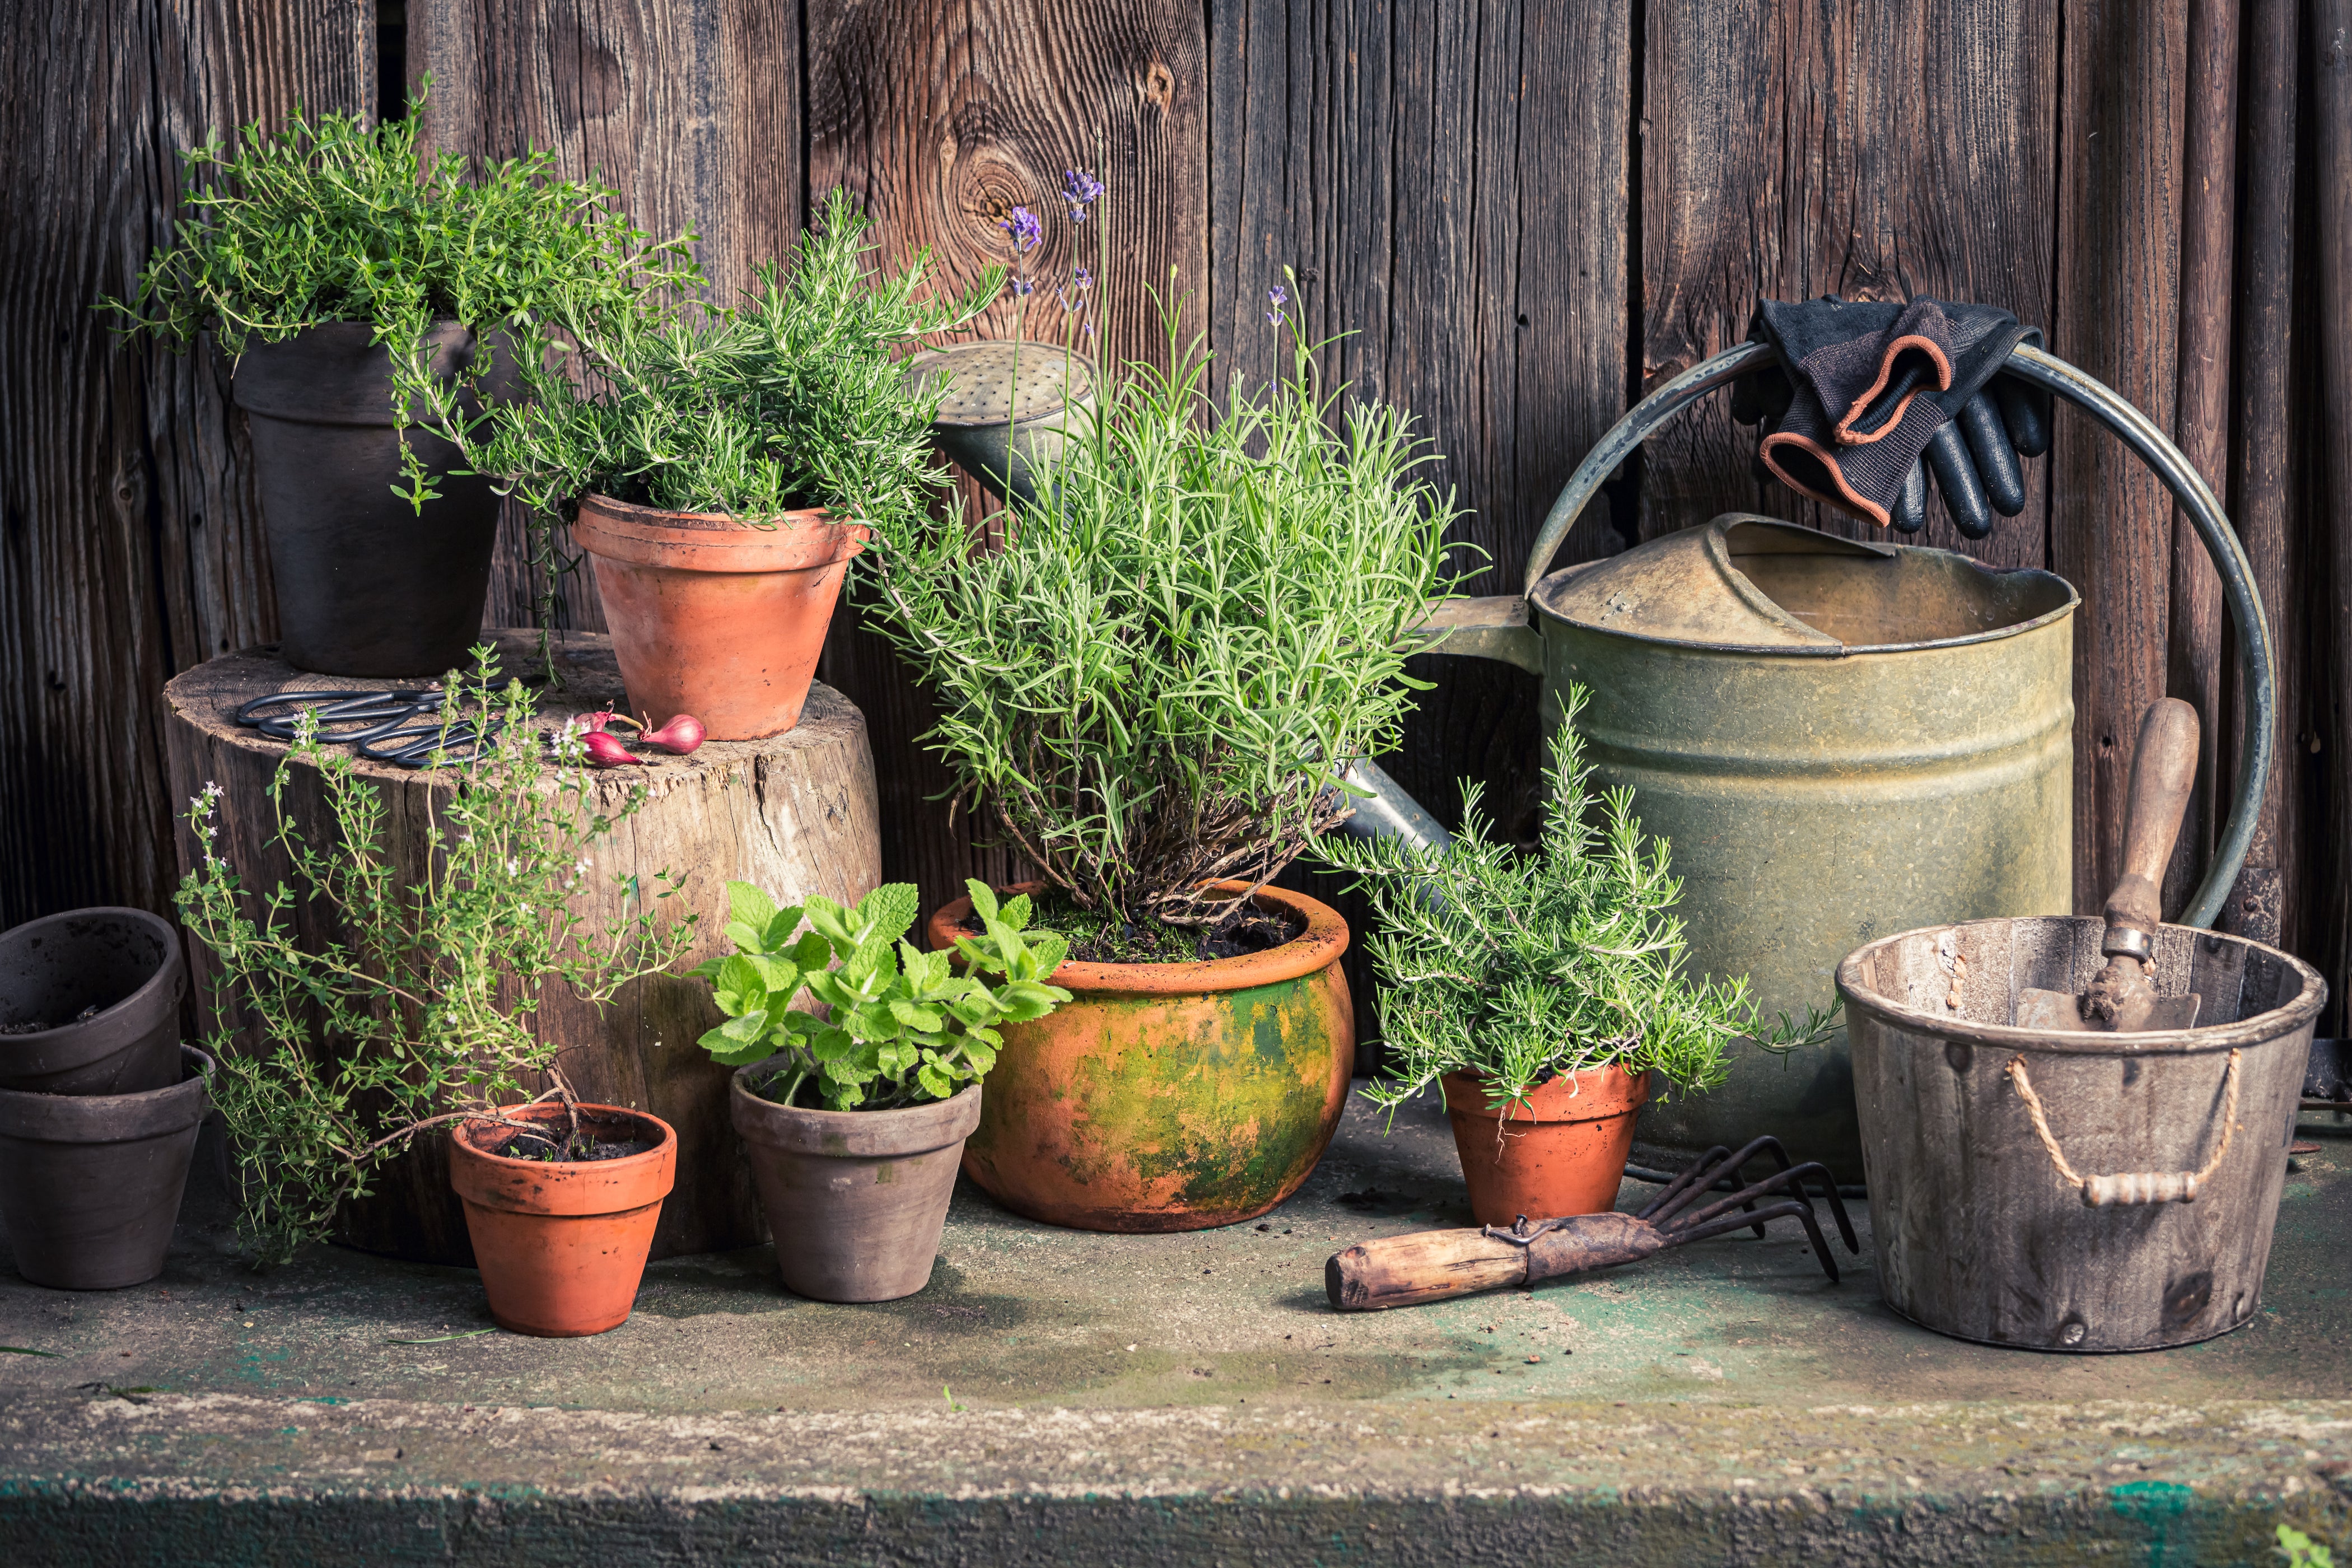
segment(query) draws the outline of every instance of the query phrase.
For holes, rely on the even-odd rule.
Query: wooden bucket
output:
[[[2145,1350],[2196,1342],[2242,1326],[2257,1310],[2315,1019],[2327,994],[2320,973],[2291,954],[2233,936],[2167,925],[2158,937],[2156,985],[2162,995],[2200,994],[2200,1027],[2177,1032],[2048,1034],[2013,1026],[2018,994],[2028,986],[2079,994],[2103,964],[2099,918],[1991,919],[1908,931],[1863,946],[1841,964],[1880,1287],[1890,1306],[1922,1326],[1974,1342],[2083,1352]]]

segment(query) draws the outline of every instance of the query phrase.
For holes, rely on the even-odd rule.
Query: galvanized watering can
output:
[[[1522,595],[1442,605],[1426,628],[1434,652],[1501,659],[1542,677],[1547,723],[1570,679],[1592,690],[1579,724],[1601,786],[1632,785],[1644,830],[1670,839],[1695,972],[1748,978],[1765,1016],[1829,1005],[1843,957],[1868,942],[1935,921],[2071,913],[2073,587],[2044,571],[1992,571],[1952,552],[1852,542],[1774,520],[1734,513],[1603,561],[1545,574],[1551,557],[1607,476],[1666,419],[1772,353],[1745,344],[1715,356],[1643,399],[1594,447],[1555,503],[1528,563]],[[2235,879],[2254,827],[2273,747],[2273,677],[2269,633],[2242,550],[2210,489],[2162,432],[2109,389],[2048,354],[2021,346],[2006,369],[2092,412],[2160,477],[2191,519],[2221,574],[2238,639],[2251,715],[2231,814],[2210,868],[2179,923],[2210,926]],[[1843,1033],[1822,1048],[1783,1059],[1750,1050],[1735,1060],[1727,1085],[1646,1110],[1635,1161],[1681,1164],[1700,1151],[1768,1131],[1852,1183],[1863,1178],[1851,1060]],[[1442,846],[1445,830],[1368,760],[1347,775],[1364,795],[1347,830]]]

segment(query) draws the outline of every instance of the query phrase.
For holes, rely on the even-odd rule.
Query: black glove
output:
[[[1924,298],[1907,303],[1844,301],[1827,296],[1807,303],[1763,301],[1752,321],[1748,341],[1771,343],[1781,361],[1735,383],[1732,414],[1742,424],[1759,424],[1759,478],[1772,477],[1826,504],[1909,532],[1925,527],[1927,470],[1932,468],[1947,510],[1964,536],[1981,539],[1991,531],[1994,515],[2014,516],[2023,508],[2024,484],[2020,458],[2039,456],[2049,448],[2051,415],[2048,393],[1999,372],[2019,342],[2041,344],[2041,333],[1998,307],[1951,304]]]

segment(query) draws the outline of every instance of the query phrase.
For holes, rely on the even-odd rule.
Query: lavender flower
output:
[[[1034,283],[1027,278],[1014,278],[1010,284],[1011,289],[1016,296],[1025,298],[1034,291]]]
[[[1266,318],[1270,325],[1280,326],[1284,321],[1282,307],[1288,301],[1285,285],[1277,284],[1269,289],[1267,298],[1274,308],[1268,310]]]
[[[1105,186],[1088,172],[1066,169],[1066,182],[1061,196],[1070,205],[1072,224],[1083,224],[1086,220],[1087,208],[1104,194]]]
[[[1042,225],[1036,215],[1025,207],[1013,206],[1009,217],[999,225],[1010,232],[1018,251],[1025,252],[1036,247],[1042,240]]]

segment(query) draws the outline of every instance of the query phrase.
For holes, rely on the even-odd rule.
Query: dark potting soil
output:
[[[649,1152],[657,1146],[656,1141],[641,1139],[605,1140],[593,1137],[593,1127],[562,1140],[527,1133],[517,1133],[493,1152],[505,1158],[550,1163],[585,1163],[625,1158]]]
[[[1054,931],[1068,940],[1067,961],[1088,963],[1150,963],[1210,961],[1270,951],[1303,935],[1307,922],[1290,910],[1254,909],[1223,931],[1209,931],[1151,921],[1129,922],[1081,908],[1058,892],[1033,895],[1033,912],[1028,930]],[[983,930],[975,917],[966,919],[963,934],[980,936]]]
[[[0,1024],[0,1036],[25,1036],[46,1032],[53,1028],[64,1026],[39,1020],[27,1020],[11,1024]],[[72,1024],[79,1024],[97,1017],[103,1009],[98,1004],[90,1004],[68,1022]]]

